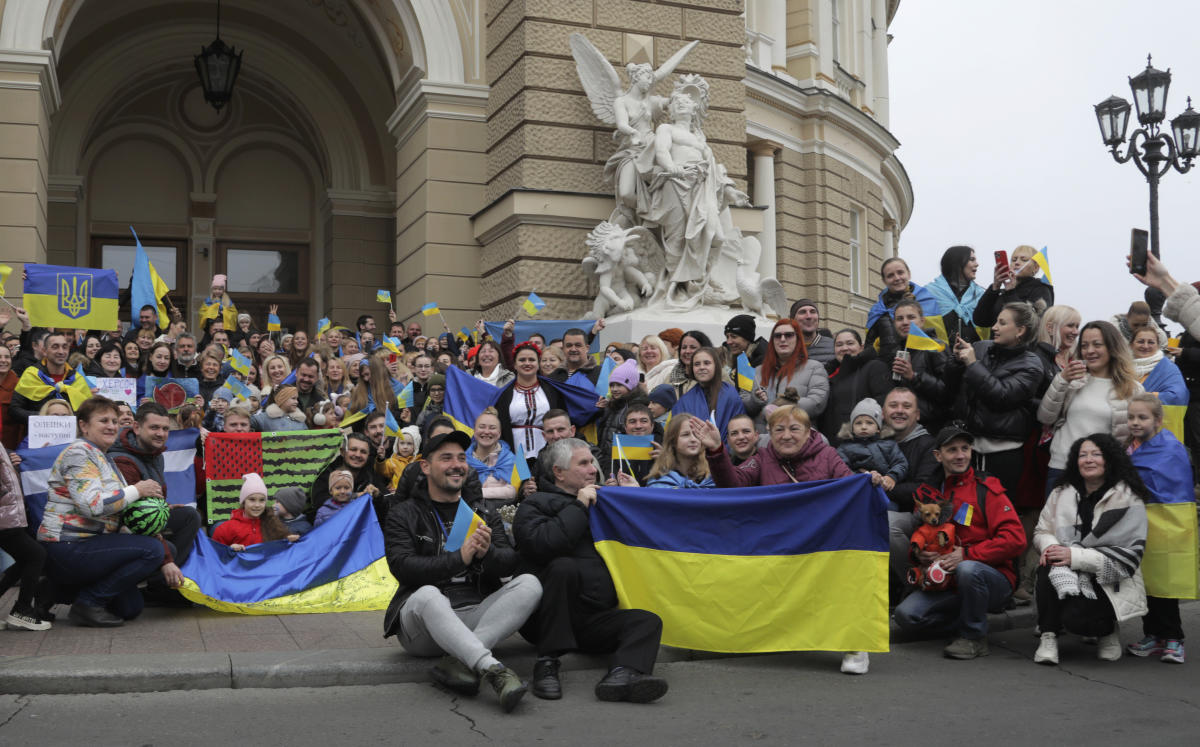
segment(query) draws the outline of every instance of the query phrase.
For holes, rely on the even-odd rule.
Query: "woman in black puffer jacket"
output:
[[[847,328],[836,332],[833,343],[836,358],[825,364],[830,380],[830,389],[825,409],[818,419],[819,430],[832,445],[836,446],[839,441],[837,434],[842,425],[849,420],[850,414],[856,404],[865,397],[872,397],[881,401],[887,392],[877,392],[871,388],[866,365],[877,357],[873,347],[864,348],[860,334],[855,330]]]
[[[959,340],[954,347],[954,358],[946,368],[947,379],[959,381],[958,412],[964,416],[966,427],[974,436],[974,467],[998,478],[1010,495],[1016,495],[1023,467],[1023,444],[1034,428],[1038,427],[1036,417],[1037,399],[1044,386],[1045,369],[1041,360],[1030,348],[1037,338],[1038,316],[1028,302],[1004,305],[993,328],[993,339],[971,345]]]

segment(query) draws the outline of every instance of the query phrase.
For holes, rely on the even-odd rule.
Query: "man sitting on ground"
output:
[[[521,631],[523,636],[537,645],[538,658],[534,668],[533,693],[542,699],[560,699],[562,692],[558,674],[561,655],[571,651],[611,654],[609,671],[594,689],[598,699],[608,701],[652,702],[667,693],[668,682],[652,675],[662,631],[662,620],[651,611],[618,609],[616,592],[609,571],[593,545],[588,512],[597,499],[595,460],[587,442],[567,437],[547,447],[555,484],[541,486],[541,490],[520,503],[512,527],[521,558],[537,570],[544,590],[538,610]]]
[[[513,574],[518,562],[498,515],[487,510],[481,500],[468,507],[485,520],[463,539],[461,547],[446,548],[457,522],[472,521],[476,516],[458,516],[467,469],[466,450],[472,441],[463,432],[453,431],[432,436],[420,464],[427,481],[417,486],[411,499],[389,510],[385,534],[385,550],[389,567],[400,585],[385,616],[385,636],[398,634],[403,649],[416,656],[444,656],[430,672],[432,679],[456,694],[476,695],[482,677],[492,686],[505,712],[511,711],[528,689],[516,673],[494,657],[492,648],[520,628],[537,607],[542,591],[536,576],[520,574],[504,585],[500,580]]]

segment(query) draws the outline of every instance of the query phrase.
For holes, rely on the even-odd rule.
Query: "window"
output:
[[[308,252],[306,246],[281,244],[254,244],[239,242],[219,242],[217,246],[217,270],[227,275],[227,289],[239,311],[250,314],[255,325],[264,329],[269,306],[278,304],[283,329],[308,329],[309,285]]]
[[[832,45],[831,47],[832,59],[835,63],[839,61],[840,47],[840,6],[841,0],[830,0],[832,27]]]
[[[850,239],[849,243],[850,277],[850,291],[855,294],[863,295],[863,261],[861,235],[861,210],[851,209],[849,213],[849,227]]]
[[[171,303],[186,313],[186,303],[188,282],[185,252],[186,241],[157,239],[143,236],[143,245],[154,268],[171,290],[167,297]],[[108,238],[96,237],[92,239],[91,266],[117,271],[119,286],[119,317],[124,320],[131,317],[129,287],[136,255],[136,245],[132,237]]]

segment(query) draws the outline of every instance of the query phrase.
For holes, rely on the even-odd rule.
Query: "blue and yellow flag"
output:
[[[646,461],[652,460],[653,436],[647,435],[632,435],[619,433],[614,435],[611,451],[611,457],[614,464],[619,462]]]
[[[340,422],[339,427],[343,428],[363,420],[373,409],[373,407],[371,408],[347,414]]]
[[[451,365],[446,371],[446,389],[443,407],[443,413],[453,421],[455,428],[473,436],[473,425],[479,414],[497,400],[502,390],[476,378]]]
[[[1052,277],[1049,266],[1048,253],[1048,247],[1043,247],[1040,251],[1033,255],[1032,260],[1041,270],[1043,274],[1042,281],[1049,285],[1053,285]]]
[[[67,369],[64,378],[57,383],[37,366],[27,366],[16,384],[14,391],[33,402],[39,402],[50,396],[60,399],[67,399],[73,411],[78,409],[81,404],[92,396],[86,377],[78,371]]]
[[[0,296],[4,296],[6,293],[6,283],[13,270],[11,266],[0,264]]]
[[[475,530],[479,526],[485,523],[460,497],[458,508],[451,529],[446,537],[443,549],[448,552],[454,552],[461,549],[465,541]]]
[[[954,515],[953,519],[953,523],[965,527],[971,526],[974,518],[975,507],[971,504],[963,502],[960,506],[958,510]]]
[[[385,560],[383,537],[369,497],[359,497],[294,543],[279,540],[252,545],[237,553],[200,533],[182,570],[185,580],[180,592],[188,600],[223,612],[266,615],[377,610],[386,609],[398,586]]]
[[[887,496],[864,474],[838,480],[745,489],[648,491],[640,488],[600,488],[600,497],[590,511],[589,521],[596,547],[611,573],[621,608],[653,611],[663,619],[662,644],[683,648],[738,653],[808,650],[885,652],[889,649]]]
[[[462,327],[457,337],[464,342],[473,342],[474,338],[472,330],[466,327]]]
[[[910,350],[918,350],[936,352],[940,352],[945,349],[945,345],[938,340],[931,337],[922,330],[914,323],[909,328],[905,347]]]
[[[27,264],[25,268],[24,303],[32,325],[59,328],[80,328],[104,330],[118,329],[118,280],[115,270],[34,264]]]
[[[231,348],[227,359],[232,369],[237,372],[243,375],[248,375],[252,364],[251,360],[236,349]]]
[[[158,273],[151,262],[134,229],[130,225],[136,244],[135,260],[130,281],[131,309],[134,324],[136,327],[140,311],[145,305],[157,308],[158,326],[161,330],[169,327],[170,319],[166,306],[162,300],[170,291],[166,283]]]
[[[754,387],[755,375],[754,369],[750,364],[746,353],[738,354],[736,361],[736,368],[737,386],[739,390],[746,391],[752,391]]]
[[[398,405],[402,408],[408,408],[413,406],[415,395],[413,382],[409,381],[397,396]]]
[[[390,291],[381,289],[377,290],[377,294],[376,298],[377,302],[389,304],[389,306],[392,302]]]
[[[532,477],[523,447],[520,443],[517,443],[514,455],[514,465],[512,474],[510,478],[510,484],[514,487],[518,487],[525,481]]]
[[[268,332],[274,332],[281,331],[281,321],[277,314],[272,313],[268,313],[267,328]]]
[[[387,335],[383,335],[382,340],[381,347],[396,355],[403,355],[403,343],[397,338],[391,337]]]
[[[531,292],[526,300],[523,302],[522,307],[528,315],[533,316],[545,308],[546,304],[536,293]]]
[[[1187,450],[1171,432],[1164,429],[1132,452],[1131,458],[1153,499],[1145,501],[1148,525],[1146,544],[1141,566],[1147,595],[1161,598],[1195,599],[1200,585],[1200,564],[1198,560],[1198,530],[1193,478]]]
[[[597,376],[594,388],[599,397],[606,398],[609,396],[610,382],[611,375],[616,366],[616,362],[610,357],[605,357],[600,366],[600,370]]]
[[[231,392],[236,397],[248,402],[251,396],[251,392],[245,384],[233,376],[228,376],[221,387]]]
[[[331,320],[327,318],[322,318],[318,320],[317,327],[318,339],[320,339],[324,334],[330,330],[331,326]]]
[[[421,311],[424,316],[431,316],[440,314],[440,308],[436,302],[430,302],[421,307]]]

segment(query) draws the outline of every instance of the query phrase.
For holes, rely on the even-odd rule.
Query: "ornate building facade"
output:
[[[709,80],[711,105],[705,129],[716,157],[758,208],[737,210],[737,225],[762,243],[761,271],[778,276],[789,297],[817,299],[829,324],[863,324],[881,261],[891,255],[914,204],[911,185],[894,153],[899,144],[888,130],[887,29],[899,0],[228,0],[221,4],[220,37],[245,55],[231,103],[217,112],[204,101],[192,57],[217,34],[216,3],[200,0],[0,0],[0,262],[116,267],[127,284],[134,226],[191,320],[214,272],[226,274],[238,305],[260,315],[277,302],[286,326],[312,328],[322,315],[347,323],[364,311],[381,316],[374,289],[391,287],[398,315],[411,318],[426,301],[437,301],[452,326],[511,315],[531,290],[549,303],[542,315],[574,319],[590,308],[596,282],[582,271],[583,237],[612,210],[612,188],[604,182],[604,163],[615,148],[610,129],[595,119],[580,84],[566,39],[580,31],[619,69],[629,62],[660,63],[693,38],[701,42],[678,68]]]

